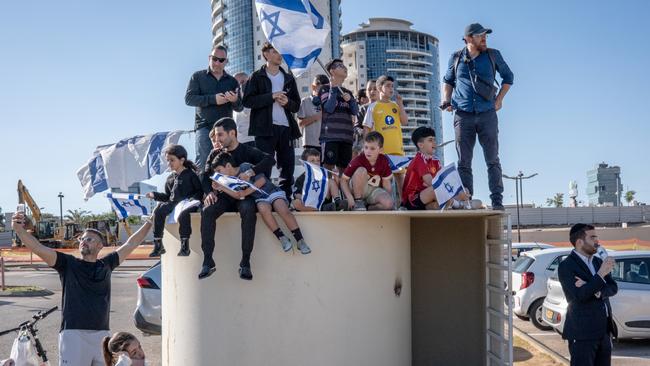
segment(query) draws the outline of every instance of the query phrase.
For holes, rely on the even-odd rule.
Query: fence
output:
[[[588,207],[566,208],[519,208],[519,218],[522,226],[566,225],[571,225],[577,223],[600,224],[641,223],[646,222],[650,222],[650,206],[634,206],[630,207]],[[511,214],[513,226],[519,224],[516,208],[508,208],[507,212]]]

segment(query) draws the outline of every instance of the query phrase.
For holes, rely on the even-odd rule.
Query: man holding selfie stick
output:
[[[193,74],[188,85],[185,97],[185,104],[195,107],[196,154],[197,154],[195,162],[199,167],[203,167],[212,148],[212,144],[209,135],[216,121],[224,117],[233,117],[233,110],[239,112],[243,110],[239,90],[239,82],[224,70],[227,63],[227,49],[223,46],[215,46],[209,56],[209,65],[208,69],[198,71]]]
[[[79,253],[81,258],[59,252],[43,245],[32,235],[27,230],[28,223],[24,211],[19,205],[17,212],[12,218],[12,228],[23,244],[59,273],[62,286],[62,321],[59,336],[59,365],[104,365],[102,343],[104,336],[110,336],[109,329],[111,293],[111,274],[128,256],[136,248],[143,242],[152,225],[151,220],[146,220],[143,226],[134,233],[126,242],[115,251],[99,258],[99,254],[102,248],[107,245],[105,236],[99,231],[94,229],[85,229],[79,240]]]
[[[498,120],[496,112],[501,109],[503,101],[513,82],[514,76],[498,50],[487,48],[487,34],[493,33],[491,29],[487,29],[475,22],[465,28],[464,40],[466,47],[454,53],[450,58],[447,71],[443,79],[443,102],[440,108],[450,112],[455,110],[454,123],[456,147],[459,158],[458,171],[464,186],[473,195],[472,157],[477,135],[482,148],[488,169],[489,190],[493,210],[504,210],[502,199],[503,188],[502,171],[498,153]],[[500,87],[495,86],[497,71],[502,79]]]
[[[289,202],[291,199],[295,164],[294,147],[294,141],[302,136],[293,114],[299,111],[301,101],[296,82],[292,74],[287,72],[280,66],[283,60],[281,54],[267,41],[262,47],[262,54],[267,63],[253,73],[246,85],[243,98],[244,107],[251,109],[249,135],[255,137],[255,144],[258,149],[273,156],[277,162],[277,166],[280,172],[280,178],[279,185],[285,193]],[[255,173],[263,173],[271,179],[271,171],[269,167],[269,171]]]

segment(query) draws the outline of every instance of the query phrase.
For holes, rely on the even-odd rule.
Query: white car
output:
[[[551,330],[552,328],[542,320],[542,305],[547,292],[546,282],[548,278],[555,270],[562,259],[571,252],[572,248],[564,247],[530,251],[525,252],[517,259],[513,265],[512,281],[513,313],[520,318],[526,320],[530,319],[534,326],[541,330]]]
[[[539,242],[526,242],[522,243],[512,243],[512,249],[511,256],[513,261],[520,257],[523,252],[534,250],[540,250],[545,249],[554,248],[554,246],[550,244]]]
[[[650,338],[650,251],[608,251],[608,255],[617,261],[611,275],[618,285],[618,293],[609,299],[612,307],[612,313],[615,326],[614,335],[617,339],[644,338]],[[547,285],[548,293],[542,309],[543,321],[553,327],[557,332],[562,333],[568,305],[556,273],[548,279]]]
[[[158,262],[137,278],[137,283],[139,288],[137,306],[134,315],[134,322],[136,327],[144,333],[150,335],[161,335],[161,289],[162,285],[161,278],[161,262]]]

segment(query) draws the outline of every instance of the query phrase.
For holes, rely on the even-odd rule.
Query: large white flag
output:
[[[259,192],[265,195],[269,194],[258,188],[254,185],[250,183],[240,179],[236,177],[226,175],[218,173],[214,173],[210,178],[222,186],[232,191],[237,191],[244,190],[250,187]]]
[[[298,76],[307,71],[320,54],[327,38],[330,33],[330,27],[326,20],[309,0],[256,0],[256,9],[261,26],[267,39],[282,56],[292,72]]]
[[[434,189],[437,201],[442,208],[449,200],[464,190],[461,179],[454,163],[452,163],[439,170],[432,181],[432,186]]]
[[[120,220],[125,219],[130,216],[136,216],[149,215],[150,213],[146,206],[147,206],[148,202],[143,202],[140,200],[147,199],[143,196],[135,194],[113,193],[107,193],[106,195],[113,209]]]
[[[91,159],[76,172],[83,188],[85,200],[97,193],[113,188],[119,188],[126,191],[132,183],[140,182],[167,171],[168,167],[163,152],[166,147],[172,144],[177,144],[180,136],[187,131],[174,131],[170,132],[162,132],[123,139],[116,143],[97,147]]]
[[[316,208],[319,211],[326,197],[328,188],[328,175],[326,170],[322,167],[303,161],[302,160],[305,170],[305,179],[302,190],[302,200],[305,206]]]

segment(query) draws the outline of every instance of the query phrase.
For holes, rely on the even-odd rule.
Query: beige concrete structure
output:
[[[217,221],[216,271],[210,278],[201,281],[197,279],[202,257],[199,232],[200,218],[194,215],[190,257],[173,256],[179,245],[176,225],[168,225],[165,244],[168,254],[163,257],[163,328],[163,365],[324,365],[349,366],[454,365],[508,364],[512,345],[508,335],[508,313],[503,304],[504,259],[509,252],[501,214],[489,211],[462,212],[302,213],[296,214],[304,235],[314,251],[311,255],[284,253],[273,235],[259,219],[252,259],[253,281],[239,280],[237,270],[240,257],[240,218],[234,214],[226,214]]]

